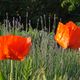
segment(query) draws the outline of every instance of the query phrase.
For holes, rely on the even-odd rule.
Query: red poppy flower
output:
[[[31,42],[31,38],[29,37],[30,38],[25,38],[21,36],[11,35],[7,35],[5,36],[0,36],[0,60],[8,59],[19,60],[23,60],[26,55],[28,55],[30,48],[32,44]]]
[[[80,34],[80,27],[79,27],[74,23],[71,21],[67,22],[69,23],[64,24],[60,22],[59,22],[56,34],[54,38],[56,40],[58,44],[64,48],[74,48],[72,49],[80,48],[80,36],[79,38]]]
[[[69,41],[69,34],[67,33],[69,33],[68,29],[63,23],[59,22],[56,34],[54,37],[54,38],[61,47],[66,48],[68,47]]]

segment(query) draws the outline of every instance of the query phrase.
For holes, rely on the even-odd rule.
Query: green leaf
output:
[[[6,80],[2,72],[0,70],[0,80]]]

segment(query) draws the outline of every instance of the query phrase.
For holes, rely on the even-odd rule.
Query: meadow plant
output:
[[[26,26],[29,26],[29,30],[21,30],[23,26],[21,25],[10,27],[6,27],[5,24],[1,25],[0,26],[0,35],[13,34],[17,35],[21,35],[25,37],[29,36],[32,37],[32,45],[31,50],[29,54],[25,59],[25,60],[21,62],[17,61],[12,61],[8,59],[9,60],[0,61],[0,80],[79,80],[80,78],[80,52],[76,50],[69,49],[65,49],[65,50],[60,47],[57,47],[57,45],[54,39],[54,35],[55,35],[53,32],[49,33],[45,31],[42,29],[43,30],[32,29],[32,26],[31,25],[27,25],[30,23],[26,23]],[[40,27],[43,27],[43,24],[41,20],[42,26]],[[26,16],[28,17],[28,13]],[[38,24],[37,22],[37,26],[38,28]],[[42,16],[41,19],[42,21]]]

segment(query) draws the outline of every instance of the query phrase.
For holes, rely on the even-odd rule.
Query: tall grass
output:
[[[8,25],[8,27],[7,27],[4,25],[0,25],[0,35],[10,34],[21,35],[25,37],[30,36],[31,36],[32,40],[32,45],[31,50],[29,54],[25,59],[25,60],[21,62],[17,61],[13,61],[9,60],[0,61],[0,80],[79,80],[80,78],[80,52],[75,50],[67,49],[65,50],[60,47],[61,48],[58,48],[56,43],[54,39],[53,38],[53,34],[54,36],[53,32],[51,33],[49,33],[43,30],[43,29],[39,31],[36,29],[33,30],[31,27],[31,25],[29,25],[29,30],[25,29],[27,30],[24,31],[20,29],[24,26],[22,25],[20,25],[12,27]],[[43,24],[42,22],[42,26],[43,28]],[[28,25],[27,23],[26,27]],[[42,21],[42,16],[41,19]],[[38,22],[37,25],[38,27]],[[11,79],[10,77],[11,75]]]

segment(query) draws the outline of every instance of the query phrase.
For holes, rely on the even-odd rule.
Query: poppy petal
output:
[[[32,44],[31,42],[31,38],[25,38],[21,36],[12,35],[8,35],[6,36],[0,36],[0,60],[7,59],[20,60],[24,59],[25,56],[28,55],[30,48]]]

